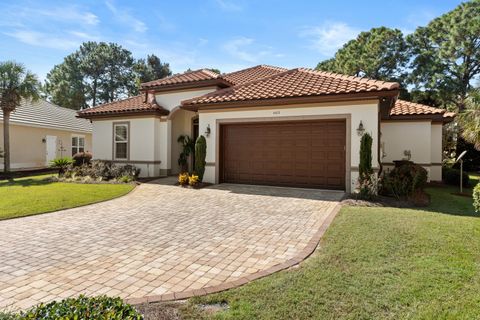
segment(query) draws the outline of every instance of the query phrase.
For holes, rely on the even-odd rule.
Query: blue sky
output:
[[[361,31],[384,25],[410,33],[418,26],[424,25],[433,18],[455,8],[461,1],[444,0],[362,1],[302,1],[258,0],[150,1],[92,0],[76,1],[43,1],[3,0],[0,4],[0,60],[15,60],[23,63],[43,80],[47,73],[56,64],[61,63],[64,57],[77,49],[82,42],[89,40],[115,42],[130,50],[137,59],[154,52],[163,61],[169,62],[174,72],[205,67],[218,68],[224,73],[259,64],[268,64],[289,67],[313,67],[320,61],[330,57],[345,42],[353,38]]]

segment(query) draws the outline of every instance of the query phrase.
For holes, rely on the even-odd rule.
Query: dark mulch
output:
[[[214,185],[212,183],[208,183],[202,182],[198,183],[194,186],[186,185],[180,185],[178,182],[174,185],[179,186],[180,186],[184,188],[196,189],[200,189]]]
[[[460,196],[472,198],[474,196],[470,193],[466,193],[464,192],[462,193],[458,192],[454,192],[450,194]]]
[[[407,208],[422,207],[426,206],[430,203],[430,199],[429,195],[424,192],[422,192],[415,195],[410,199],[397,199],[393,197],[389,197],[380,195],[374,200],[365,200],[359,199],[354,195],[346,196],[348,197],[341,202],[342,205],[354,206],[371,207],[384,207]]]
[[[44,169],[27,170],[17,171],[13,171],[8,173],[0,172],[0,180],[4,180],[34,176],[41,174],[47,174],[51,173],[54,174],[58,173],[58,170],[50,168],[42,168]]]
[[[178,320],[182,319],[180,315],[179,309],[179,303],[145,303],[147,304],[136,305],[135,308],[144,316],[144,320]]]

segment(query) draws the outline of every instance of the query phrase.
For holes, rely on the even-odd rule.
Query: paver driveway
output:
[[[127,196],[103,203],[36,216],[0,221],[0,307],[25,308],[38,303],[80,294],[96,295],[103,294],[131,299],[159,295],[178,297],[184,292],[235,282],[248,276],[279,265],[295,257],[307,246],[343,194],[336,192],[255,186],[221,185],[199,190],[185,189],[170,185],[172,179],[161,179],[153,183],[143,184]]]

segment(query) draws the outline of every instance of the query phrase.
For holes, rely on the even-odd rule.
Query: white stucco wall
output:
[[[167,122],[160,122],[160,119],[153,117],[147,117],[143,118],[119,118],[104,120],[95,120],[92,122],[93,126],[93,153],[94,159],[115,161],[113,157],[113,124],[121,122],[129,122],[129,160],[118,164],[128,163],[140,168],[142,177],[150,177],[159,176],[161,167],[168,165],[168,158],[161,159],[163,154],[161,141],[167,138],[161,138],[166,134],[166,130],[161,128],[167,127]],[[165,149],[168,149],[165,143]]]
[[[344,104],[320,104],[298,105],[288,108],[284,106],[271,106],[260,109],[225,111],[204,111],[199,113],[199,130],[200,134],[204,133],[209,124],[211,131],[210,137],[206,137],[207,143],[207,152],[206,161],[208,165],[205,172],[204,181],[212,183],[217,183],[219,177],[216,176],[216,167],[219,165],[216,158],[218,138],[217,133],[217,126],[220,121],[229,119],[270,121],[271,120],[308,120],[312,115],[320,118],[323,116],[331,116],[339,118],[346,117],[350,117],[350,128],[347,128],[347,146],[350,139],[350,185],[346,186],[347,190],[354,190],[358,176],[360,138],[356,131],[361,120],[364,124],[365,130],[371,134],[373,139],[372,151],[373,161],[373,167],[378,167],[377,159],[378,141],[378,106],[376,101],[375,101]]]
[[[160,92],[155,95],[155,99],[158,104],[164,108],[170,111],[181,104],[181,101],[186,100],[206,94],[217,90],[217,87],[209,87],[199,90],[188,90],[169,92]]]
[[[442,143],[442,124],[432,124],[431,121],[417,121],[413,122],[405,121],[390,121],[381,123],[381,141],[383,145],[383,151],[385,155],[382,160],[386,168],[391,168],[393,161],[405,159],[404,150],[411,150],[411,158],[410,160],[423,166],[429,173],[429,180],[440,181],[441,179]]]

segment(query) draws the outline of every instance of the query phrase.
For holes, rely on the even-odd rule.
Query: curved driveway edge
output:
[[[146,303],[163,302],[186,299],[220,292],[238,287],[239,287],[250,282],[289,268],[298,264],[308,258],[316,249],[320,240],[330,225],[341,208],[341,204],[337,204],[335,208],[331,212],[321,226],[317,232],[311,239],[306,247],[295,257],[269,268],[246,276],[234,281],[223,283],[219,285],[193,290],[159,295],[148,296],[141,298],[126,299],[126,302],[133,305],[137,305]]]

